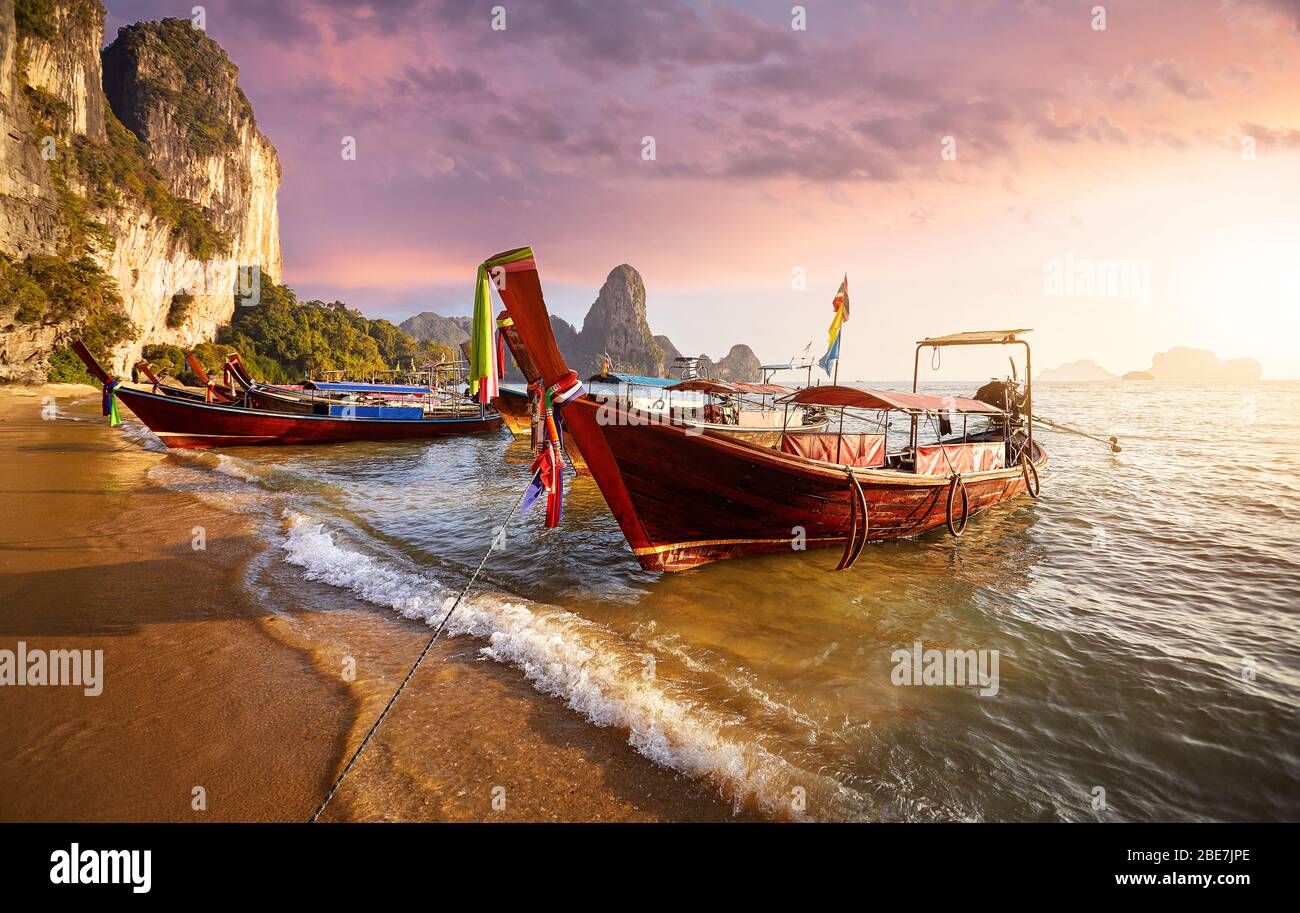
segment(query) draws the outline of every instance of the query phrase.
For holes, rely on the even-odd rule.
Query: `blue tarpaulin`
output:
[[[419,386],[371,384],[361,383],[341,383],[306,381],[303,385],[305,389],[334,392],[382,393],[401,394],[414,394],[421,395],[433,392],[430,388]]]
[[[410,407],[400,407],[357,405],[330,405],[330,416],[349,418],[383,419],[402,420],[420,420],[423,416],[423,410],[420,406]]]
[[[677,383],[679,379],[611,373],[607,375],[598,374],[591,376],[588,380],[588,384],[606,383],[616,385],[622,383],[634,385],[657,387],[665,387]]]

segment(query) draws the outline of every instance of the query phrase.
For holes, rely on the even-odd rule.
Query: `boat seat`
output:
[[[923,445],[917,447],[916,474],[949,477],[955,472],[964,474],[1005,468],[1005,442],[971,442],[940,445]],[[944,449],[948,453],[945,459]]]
[[[857,468],[877,468],[885,465],[885,436],[880,434],[850,433],[840,435],[833,433],[804,433],[800,434],[783,434],[781,441],[781,450],[786,453],[794,454],[810,459],[837,465],[846,465]]]

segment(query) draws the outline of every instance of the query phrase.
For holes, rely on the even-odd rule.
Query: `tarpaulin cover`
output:
[[[954,472],[962,474],[1005,468],[1005,443],[974,442],[953,444],[917,446],[916,471],[918,475],[951,476]],[[944,450],[948,453],[945,459]]]
[[[781,444],[783,452],[838,465],[846,465],[858,468],[873,468],[885,465],[885,436],[876,434],[849,433],[841,435],[829,433],[784,434]]]

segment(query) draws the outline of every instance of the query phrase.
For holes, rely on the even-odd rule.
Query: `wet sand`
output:
[[[0,687],[0,821],[290,821],[307,819],[427,640],[429,629],[358,602],[327,612],[270,612],[247,581],[269,545],[251,517],[194,494],[154,485],[149,469],[176,456],[144,449],[99,418],[97,389],[60,385],[41,388],[0,388],[0,517],[0,649],[99,649],[104,653],[103,694],[91,698],[75,687]],[[599,821],[734,820],[733,809],[709,786],[656,766],[629,747],[625,731],[596,727],[533,687],[519,670],[480,657],[481,642],[465,636],[437,645],[323,817],[326,821]],[[356,663],[355,681],[344,678],[342,642]],[[47,396],[59,405],[59,418],[42,419]],[[192,548],[196,526],[205,530],[206,550]],[[328,643],[312,640],[322,624],[329,627]],[[201,787],[207,808],[194,808]]]

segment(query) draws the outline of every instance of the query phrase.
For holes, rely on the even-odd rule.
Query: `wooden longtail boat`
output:
[[[420,408],[337,407],[342,411],[327,415],[303,415],[248,408],[225,403],[205,402],[202,395],[179,395],[180,388],[159,388],[119,381],[103,369],[79,340],[71,347],[95,377],[169,447],[185,449],[251,445],[303,444],[420,439],[454,435],[477,434],[498,430],[503,422],[496,413],[464,418],[420,418]]]
[[[344,382],[305,381],[301,384],[290,387],[265,384],[255,380],[248,371],[238,353],[230,353],[223,368],[227,379],[226,401],[253,408],[307,415],[331,415],[341,406],[401,406],[422,408],[424,418],[472,418],[480,415],[478,406],[448,390],[416,385]]]
[[[745,394],[766,397],[793,392],[790,388],[768,383],[730,383],[706,379],[679,380],[610,374],[593,376],[588,379],[590,393],[600,401],[621,397],[630,412],[638,412],[648,421],[670,421],[699,430],[714,431],[762,445],[774,446],[783,434],[820,433],[826,430],[829,420],[818,411],[798,407],[793,413],[794,422],[773,408],[740,401]],[[535,407],[528,389],[539,382],[540,375],[520,341],[507,315],[503,313],[498,319],[498,329],[529,384],[525,385],[501,384],[492,405],[502,416],[508,430],[515,436],[532,434]],[[681,403],[674,404],[671,395],[673,391],[696,393],[729,401],[727,421],[700,420],[714,406],[698,403],[689,411],[678,410]],[[579,474],[589,474],[580,446],[567,436],[563,446],[571,463]]]
[[[632,423],[624,410],[586,395],[555,344],[532,250],[523,248],[485,260],[521,344],[553,396],[567,436],[577,444],[634,554],[646,570],[673,571],[743,555],[839,545],[845,549],[839,568],[850,567],[867,542],[915,536],[943,526],[958,535],[971,515],[1027,491],[1037,496],[1038,474],[1048,457],[1032,437],[1032,426],[1020,431],[1003,409],[969,398],[928,396],[914,392],[871,391],[839,386],[807,388],[788,397],[789,403],[910,414],[912,427],[908,446],[901,452],[887,454],[884,434],[783,435],[778,447],[762,446],[721,433],[669,424]],[[984,416],[997,422],[983,434],[927,445],[919,442],[919,421],[952,414]],[[1011,330],[920,340],[916,352],[927,346],[998,344],[1028,345]]]

